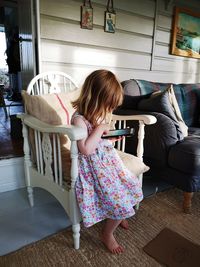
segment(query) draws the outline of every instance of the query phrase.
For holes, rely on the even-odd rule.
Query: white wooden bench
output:
[[[40,120],[38,117],[28,114],[28,95],[35,97],[41,97],[43,102],[39,109],[45,108],[45,104],[49,109],[47,96],[51,94],[50,98],[61,94],[63,102],[66,95],[71,95],[72,92],[78,92],[78,87],[76,83],[71,77],[63,72],[47,72],[40,74],[33,78],[28,87],[26,97],[24,97],[26,112],[25,114],[19,114],[18,117],[21,118],[23,126],[24,150],[24,160],[26,183],[30,205],[34,206],[33,187],[40,187],[50,192],[61,204],[67,213],[72,223],[73,236],[74,240],[74,246],[77,250],[80,245],[80,226],[81,218],[75,195],[75,185],[78,174],[78,156],[77,141],[85,137],[87,133],[83,128],[77,127],[69,124],[63,123],[59,125],[54,125]],[[119,116],[113,114],[112,121],[113,125],[118,121],[120,128],[126,127],[126,121],[133,120],[138,120],[139,122],[137,157],[125,154],[128,156],[129,165],[138,168],[137,175],[142,185],[142,173],[148,169],[142,161],[143,151],[143,141],[145,134],[145,125],[149,125],[156,122],[155,117],[147,115]],[[62,140],[63,136],[68,138],[67,146],[71,160],[70,163],[63,160]],[[64,179],[66,175],[62,169],[69,165],[69,180]],[[118,142],[118,148],[125,149],[125,140]],[[69,107],[71,98],[69,98],[67,107]],[[53,109],[48,112],[57,112]],[[30,114],[34,110],[29,110]]]

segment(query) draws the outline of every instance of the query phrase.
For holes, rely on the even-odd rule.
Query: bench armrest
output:
[[[86,137],[87,135],[87,131],[84,129],[80,127],[71,125],[52,125],[45,123],[34,117],[30,115],[26,114],[18,114],[17,117],[21,119],[23,123],[35,130],[37,130],[44,133],[55,133],[66,134],[69,138],[71,141],[75,141],[80,140]]]
[[[151,115],[142,114],[136,115],[119,115],[113,114],[112,116],[112,120],[115,121],[122,121],[135,120],[142,121],[145,123],[143,124],[150,125],[156,123],[157,120],[155,116]]]

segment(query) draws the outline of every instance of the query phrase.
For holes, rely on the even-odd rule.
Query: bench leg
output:
[[[34,206],[34,202],[33,189],[31,186],[28,186],[27,188],[29,203],[32,208]]]
[[[76,225],[72,225],[73,236],[74,242],[74,247],[75,249],[79,249],[80,245],[80,224],[74,224]]]
[[[184,192],[183,195],[184,199],[183,200],[183,210],[185,213],[189,213],[191,212],[191,208],[192,202],[193,192]]]

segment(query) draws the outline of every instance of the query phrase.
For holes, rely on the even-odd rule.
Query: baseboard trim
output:
[[[24,166],[24,158],[22,157],[15,157],[17,158],[5,159],[0,160],[0,193],[9,191],[24,187],[25,187],[25,183]]]

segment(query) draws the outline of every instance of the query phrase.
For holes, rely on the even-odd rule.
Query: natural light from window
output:
[[[5,55],[6,47],[6,43],[5,34],[4,32],[0,32],[0,69],[7,69],[6,58],[6,53]]]
[[[92,71],[96,69],[104,68],[108,68],[111,69],[111,68],[116,66],[116,56],[114,53],[103,50],[101,51],[97,49],[83,48],[85,49],[80,48],[76,48],[75,47],[73,55],[72,53],[73,58],[71,58],[73,63],[77,64],[88,66],[88,70],[86,67],[81,73],[74,72],[73,76],[76,80],[77,82],[81,84],[84,80],[87,75]]]

